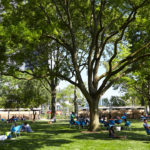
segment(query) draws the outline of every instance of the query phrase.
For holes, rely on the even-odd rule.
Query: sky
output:
[[[120,90],[113,90],[112,86],[110,89],[108,89],[102,97],[102,98],[106,98],[110,99],[112,95],[113,96],[121,96],[121,92],[118,91]],[[57,88],[59,89],[63,89],[69,85],[70,83],[66,81],[60,81],[60,82]]]

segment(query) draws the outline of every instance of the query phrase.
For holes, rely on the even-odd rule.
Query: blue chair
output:
[[[18,121],[18,118],[13,118],[14,123],[15,122]]]
[[[132,129],[130,128],[131,126],[131,122],[130,121],[126,121],[125,124],[126,129],[130,129],[128,130]]]
[[[130,121],[126,121],[125,124],[125,126],[130,126],[131,124],[131,122]]]
[[[80,124],[82,128],[86,126],[86,122],[84,121],[80,121]]]
[[[122,116],[121,119],[126,119],[126,116]]]
[[[4,122],[6,120],[2,118],[1,121]]]
[[[109,125],[115,125],[115,121],[113,120],[109,120]]]
[[[20,133],[22,126],[23,125],[19,125],[15,127],[14,126],[11,130],[11,133],[15,133],[15,134],[17,138],[17,133],[20,137]]]
[[[122,123],[122,119],[118,120],[115,120],[115,123],[120,124]]]
[[[74,119],[74,121],[70,120],[69,124],[70,122],[70,127],[75,126],[73,127],[78,126],[79,129],[80,127],[80,122],[79,121],[75,121]]]
[[[80,125],[80,122],[79,121],[75,121],[75,125]]]
[[[70,127],[75,125],[74,121],[72,120],[70,120],[69,123],[70,123]]]
[[[113,120],[109,120],[108,126],[107,129],[109,129],[113,126],[115,126],[115,121]]]

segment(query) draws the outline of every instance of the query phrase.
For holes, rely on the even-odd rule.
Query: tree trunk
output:
[[[77,97],[77,92],[76,94],[77,87],[75,85],[74,94],[74,111],[77,116],[78,116],[78,110]]]
[[[148,107],[149,105],[148,114],[150,111],[150,97],[148,100]]]
[[[33,121],[37,120],[36,119],[36,113],[33,109]]]
[[[56,111],[55,106],[56,108],[56,85],[55,84],[51,84],[51,99],[52,97],[51,104],[51,119],[55,117]]]
[[[145,106],[145,103],[143,95],[141,98],[141,106]],[[144,92],[145,85],[143,81],[142,86],[141,90],[143,94]]]
[[[141,98],[141,106],[145,106],[145,102],[143,96]]]
[[[98,130],[100,126],[99,125],[99,115],[98,104],[99,100],[95,100],[97,101],[93,101],[91,102],[93,103],[89,104],[90,108],[90,125],[89,129],[90,131],[94,131]]]
[[[10,115],[10,110],[8,110],[8,120]]]
[[[148,103],[149,109],[147,110],[149,110],[148,114],[150,111],[150,77],[148,75]]]

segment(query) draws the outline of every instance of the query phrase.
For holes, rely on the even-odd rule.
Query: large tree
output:
[[[60,48],[60,51],[63,50],[61,61],[67,64],[66,70],[70,71],[70,76],[66,76],[63,72],[58,70],[54,72],[52,70],[46,73],[46,75],[55,76],[68,81],[78,87],[86,98],[90,107],[90,130],[95,130],[99,128],[98,105],[100,97],[111,87],[113,83],[132,70],[130,66],[132,63],[137,61],[144,57],[149,56],[148,48],[150,44],[148,39],[150,39],[148,34],[146,40],[141,44],[137,43],[136,46],[132,47],[129,33],[136,27],[141,26],[148,27],[149,21],[148,22],[149,15],[148,11],[150,7],[149,0],[98,0],[43,0],[2,0],[4,12],[3,17],[3,25],[7,27],[6,32],[11,40],[8,47],[9,53],[11,49],[15,50],[14,55],[21,52],[22,49],[30,44],[33,46],[28,47],[32,52],[39,42],[46,41],[47,43],[54,42],[58,44]],[[87,70],[87,75],[86,77],[81,74],[83,70]],[[87,89],[84,83],[85,78],[87,78],[88,83],[88,87]],[[72,77],[72,75],[76,77],[77,83]]]

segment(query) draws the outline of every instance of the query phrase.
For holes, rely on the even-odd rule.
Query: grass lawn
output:
[[[84,129],[69,128],[68,122],[62,121],[57,121],[57,123],[53,124],[49,124],[45,121],[38,121],[34,123],[29,122],[34,132],[32,133],[21,133],[21,136],[10,140],[5,140],[4,142],[0,141],[0,150],[150,150],[150,135],[148,136],[145,131],[143,127],[143,122],[137,120],[133,120],[130,122],[132,122],[131,126],[132,130],[123,130],[119,132],[117,132],[117,135],[126,135],[128,139],[113,139],[108,137],[108,131],[102,129],[96,133],[83,133]],[[0,127],[1,125],[0,131],[1,129],[0,134],[2,134],[2,127],[6,130],[10,128],[11,124],[7,124],[3,125],[0,121]]]

